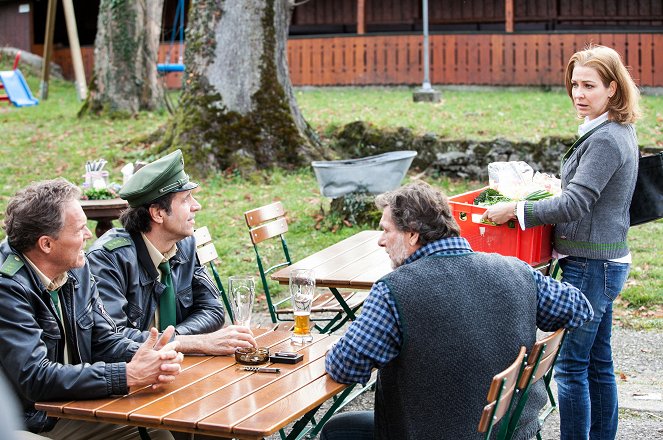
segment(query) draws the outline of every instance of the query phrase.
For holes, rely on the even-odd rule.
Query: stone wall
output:
[[[395,130],[380,130],[362,121],[348,124],[337,131],[331,140],[330,144],[340,158],[354,158],[368,156],[398,150],[415,150],[419,153],[411,166],[429,173],[487,181],[487,165],[492,162],[521,160],[531,165],[534,170],[559,175],[560,159],[572,144],[575,139],[543,138],[539,143],[523,142],[511,142],[504,139],[497,139],[489,141],[455,140],[440,139],[433,133],[417,136],[408,128],[399,128]]]

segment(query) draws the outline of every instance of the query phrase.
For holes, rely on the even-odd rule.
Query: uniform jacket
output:
[[[34,410],[34,402],[44,400],[69,400],[85,398],[99,398],[127,393],[126,374],[126,363],[133,357],[139,345],[117,333],[112,319],[105,310],[87,263],[82,268],[69,270],[67,282],[60,288],[63,320],[59,319],[48,292],[27,261],[4,240],[0,245],[0,361],[4,372],[22,402],[26,427],[34,433],[51,429],[57,419],[47,418],[45,412]],[[70,364],[64,364],[64,331],[65,327],[70,349]]]
[[[106,308],[120,330],[128,337],[136,341],[144,341],[147,337],[159,300],[165,286],[157,280],[159,272],[154,266],[141,235],[131,235],[125,229],[117,228],[108,231],[93,244],[88,253],[91,270],[97,281],[99,292]],[[224,311],[219,299],[219,291],[209,277],[204,267],[199,264],[195,254],[195,237],[188,237],[177,243],[177,253],[169,260],[176,297],[176,333],[182,335],[203,334],[212,332],[222,327],[224,322]]]

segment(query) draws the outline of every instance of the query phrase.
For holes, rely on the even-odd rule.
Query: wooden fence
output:
[[[637,84],[641,86],[663,86],[663,33],[650,34],[447,34],[430,36],[430,79],[433,84],[486,85],[563,85],[563,74],[566,63],[574,52],[583,48],[590,42],[614,47],[622,56]],[[419,84],[423,79],[422,37],[410,35],[394,36],[366,36],[289,39],[288,58],[291,79],[294,85],[334,85]],[[656,71],[654,59],[658,60],[658,75]]]
[[[438,34],[430,36],[430,79],[433,84],[458,85],[536,86],[541,85],[562,85],[565,65],[571,55],[591,42],[612,47],[621,54],[638,86],[663,87],[663,33],[575,33],[501,34]],[[355,36],[344,37],[291,38],[288,43],[288,60],[292,82],[294,86],[385,85],[410,85],[421,84],[423,77],[422,39],[421,35]],[[69,49],[61,49],[54,52],[54,61],[62,66],[65,77],[73,78]],[[92,73],[93,47],[82,47],[87,77]],[[169,87],[180,87],[181,75],[169,74],[164,78]],[[160,53],[160,63],[168,51],[168,44],[163,44]],[[38,53],[42,51],[37,47],[32,50]],[[178,52],[176,47],[170,50]]]

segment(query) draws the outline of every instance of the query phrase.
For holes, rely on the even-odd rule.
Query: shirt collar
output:
[[[464,237],[450,237],[449,238],[445,238],[426,244],[413,253],[405,260],[404,264],[409,264],[423,257],[434,254],[447,255],[455,255],[464,254],[469,252],[473,252],[469,243]]]
[[[608,116],[609,112],[606,112],[601,115],[593,120],[589,120],[586,116],[584,121],[578,128],[578,136],[582,136],[586,133],[599,125],[604,122],[608,120]]]
[[[160,264],[167,261],[175,255],[177,251],[177,246],[175,243],[166,253],[162,254],[150,241],[144,233],[140,233],[143,239],[145,244],[151,260],[157,270]]]
[[[65,284],[68,279],[68,273],[66,272],[58,276],[52,280],[47,277],[24,253],[23,255],[24,258],[32,268],[42,283],[48,291],[56,291]]]

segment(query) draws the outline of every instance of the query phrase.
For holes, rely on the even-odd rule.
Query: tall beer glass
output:
[[[255,297],[255,285],[253,276],[231,276],[229,279],[229,288],[231,305],[234,317],[234,324],[249,327],[252,313],[252,309]]]
[[[301,344],[312,341],[312,336],[310,330],[310,316],[311,306],[315,291],[315,277],[313,271],[308,269],[299,269],[290,271],[289,285],[294,316],[295,326],[291,338],[292,343]]]

